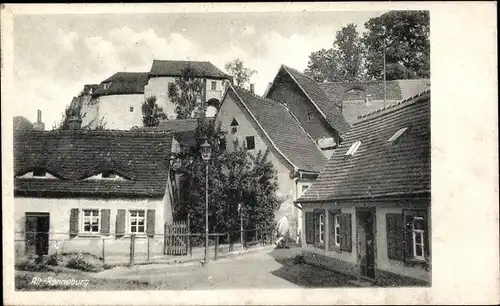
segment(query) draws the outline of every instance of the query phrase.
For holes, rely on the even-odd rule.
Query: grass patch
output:
[[[105,264],[102,258],[90,253],[84,252],[72,252],[68,253],[57,253],[46,256],[45,255],[40,263],[37,259],[29,259],[17,262],[15,265],[15,269],[19,271],[27,271],[36,272],[53,271],[52,267],[63,267],[88,272],[97,272],[114,267],[113,265]]]

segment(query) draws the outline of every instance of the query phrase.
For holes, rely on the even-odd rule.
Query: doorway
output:
[[[25,251],[28,256],[39,255],[47,255],[49,247],[50,213],[26,213],[25,216]]]
[[[375,243],[376,245],[375,236],[375,209],[359,209],[356,211],[357,237],[357,257],[360,270],[360,276],[372,279],[375,279]]]

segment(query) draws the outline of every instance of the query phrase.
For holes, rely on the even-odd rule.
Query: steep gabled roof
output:
[[[69,195],[78,194],[108,196],[137,196],[158,197],[164,195],[169,168],[168,158],[170,154],[172,145],[172,134],[159,132],[121,131],[52,131],[44,132],[34,131],[14,133],[14,175],[19,176],[36,169],[43,169],[59,178],[55,180],[31,179],[15,178],[15,193],[20,194],[32,193],[37,194],[45,193]],[[129,179],[117,181],[108,180],[96,181],[84,179],[109,170]]]
[[[189,67],[193,68],[194,77],[206,77],[217,78],[230,79],[231,77],[219,69],[210,62],[206,61],[185,61],[163,60],[153,60],[152,67],[149,74],[152,77],[168,76],[175,77],[179,77],[183,75],[183,70]]]
[[[342,143],[321,172],[318,178],[302,197],[296,201],[301,203],[358,198],[369,198],[394,195],[412,195],[430,192],[431,159],[430,152],[430,91],[426,91],[416,96],[364,116],[361,121],[354,124]],[[356,141],[362,142],[353,155],[349,157],[346,153]],[[388,140],[404,127],[409,128],[395,141]]]
[[[148,84],[149,75],[148,73],[138,72],[118,72],[113,75],[100,83],[94,91],[92,95],[95,96],[110,95],[133,94],[144,94],[144,87]]]
[[[333,103],[330,100],[315,80],[296,70],[287,66],[282,65],[281,69],[287,72],[302,90],[330,126],[337,131],[340,135],[344,135],[348,131],[350,126],[342,115],[339,108]]]
[[[263,98],[241,88],[230,86],[229,90],[234,92],[241,103],[274,147],[275,150],[281,155],[297,170],[301,170],[311,172],[319,172],[327,161],[321,151],[302,127],[297,120],[282,103],[272,100]]]

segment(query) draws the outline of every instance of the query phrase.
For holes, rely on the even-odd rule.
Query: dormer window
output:
[[[234,134],[237,132],[239,124],[237,120],[234,117],[230,125],[231,127],[231,133]]]
[[[116,174],[113,173],[109,171],[106,171],[102,173],[102,178],[116,178]]]
[[[103,89],[106,90],[109,88],[111,83],[104,83],[103,85]]]
[[[397,132],[388,139],[388,142],[393,142],[399,139],[408,129],[408,127],[404,127],[404,128],[399,129]]]
[[[47,172],[44,170],[34,170],[33,173],[33,177],[45,177],[47,176]]]
[[[311,111],[307,113],[307,121],[313,121],[314,119],[314,113]]]
[[[357,151],[361,144],[361,141],[356,141],[356,142],[352,144],[348,151],[346,152],[345,157],[348,158],[354,155],[356,151]]]

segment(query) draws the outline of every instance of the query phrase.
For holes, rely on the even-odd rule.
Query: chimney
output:
[[[45,129],[45,125],[42,121],[42,114],[41,110],[38,110],[37,113],[37,123],[36,121],[33,125],[33,129],[39,131],[44,131]]]
[[[253,95],[254,93],[254,84],[250,84],[250,91]]]
[[[82,121],[82,119],[75,116],[74,116],[68,119],[68,129],[71,130],[77,130],[81,129]]]

